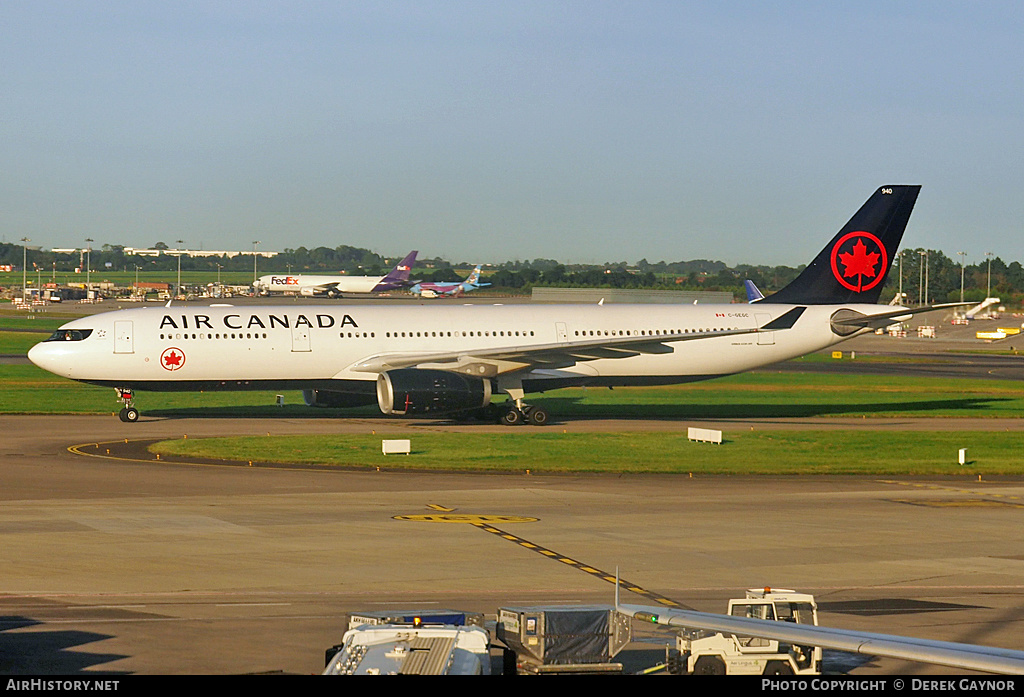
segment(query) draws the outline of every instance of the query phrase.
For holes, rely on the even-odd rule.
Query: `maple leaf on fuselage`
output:
[[[875,266],[879,262],[880,255],[875,252],[867,253],[867,248],[863,241],[859,239],[854,245],[852,253],[839,253],[840,261],[845,265],[844,277],[848,278],[856,276],[871,278],[876,275]]]
[[[165,357],[165,363],[168,365],[172,365],[177,366],[181,360],[181,356],[173,352]]]

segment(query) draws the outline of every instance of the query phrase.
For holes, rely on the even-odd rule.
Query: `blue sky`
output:
[[[1024,4],[1009,2],[377,2],[65,2],[6,0],[0,6],[0,157],[0,234],[8,242],[27,236],[44,247],[110,243],[143,246],[182,239],[192,248],[278,249],[349,244],[397,257],[416,247],[423,255],[486,263],[542,257],[572,262],[713,259],[734,263],[795,265],[808,262],[878,185],[910,183],[924,185],[904,243],[982,261],[986,252],[1024,262],[1024,69]]]

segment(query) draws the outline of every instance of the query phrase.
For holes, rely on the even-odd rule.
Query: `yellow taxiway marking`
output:
[[[217,462],[195,462],[182,459],[176,457],[170,460],[161,460],[159,453],[149,458],[127,457],[110,453],[109,445],[121,445],[129,443],[175,440],[172,436],[166,438],[122,439],[78,444],[66,447],[67,452],[81,456],[125,462],[211,468],[231,468],[246,467],[245,461],[240,460]],[[276,463],[261,463],[260,466],[281,470],[294,470],[308,472],[318,472],[329,473],[336,470],[326,469],[315,469],[293,465]],[[248,466],[253,466],[251,460]]]
[[[426,508],[443,512],[453,512],[455,509],[445,507],[441,505],[437,504],[429,504]]]
[[[538,522],[537,518],[519,516],[462,514],[444,513],[442,514],[423,514],[394,516],[393,519],[398,520],[414,522],[447,523],[458,523],[482,526],[486,524],[501,523],[505,524],[516,523]]]
[[[953,508],[961,507],[966,508],[976,507],[997,508],[1024,508],[1024,503],[1018,503],[1000,500],[978,499],[968,499],[954,500],[950,499],[940,500],[923,500],[901,499],[893,499],[894,502],[924,507]]]
[[[536,522],[540,519],[525,516],[440,513],[434,514],[400,515],[392,517],[396,520],[415,522],[442,523],[458,523],[469,524],[502,539],[512,542],[525,549],[557,561],[614,585],[616,581],[615,575],[604,571],[548,549],[495,526],[494,523],[515,523]],[[670,599],[645,589],[635,584],[619,579],[619,587],[665,606],[674,607],[685,607]],[[432,503],[429,508],[440,511],[450,511],[454,510]]]
[[[477,527],[503,539],[511,541],[523,548],[559,562],[570,567],[614,585],[616,581],[615,575],[543,547],[537,544],[499,529],[482,525],[474,525]],[[661,605],[673,607],[682,607],[679,603],[620,578],[618,581],[620,588],[644,597]]]

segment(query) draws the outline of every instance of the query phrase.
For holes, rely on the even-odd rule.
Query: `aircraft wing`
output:
[[[815,646],[861,654],[893,658],[963,669],[1002,674],[1024,674],[1024,651],[839,629],[780,621],[751,619],[710,613],[617,603],[616,607],[619,612],[642,621],[663,625],[707,630],[740,636],[754,636],[804,646]]]
[[[908,319],[914,315],[938,309],[943,309],[973,304],[956,302],[930,305],[913,308],[904,308],[880,314],[864,315],[857,313],[852,313],[848,316],[838,317],[833,317],[832,324],[847,327],[877,329],[886,327],[894,323]]]
[[[482,377],[491,377],[524,369],[545,368],[551,369],[572,366],[579,362],[601,359],[626,358],[642,354],[672,353],[673,349],[667,343],[790,329],[807,308],[796,307],[761,327],[730,330],[650,335],[611,336],[544,344],[520,344],[503,347],[465,351],[414,353],[387,353],[368,357],[354,364],[350,369],[360,372],[378,373],[401,368],[430,367]]]
[[[327,292],[333,290],[337,290],[338,286],[338,282],[330,282],[332,283],[327,283],[305,286],[302,288],[316,292]]]

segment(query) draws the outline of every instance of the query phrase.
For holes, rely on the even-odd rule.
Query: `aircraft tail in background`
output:
[[[408,285],[411,270],[415,262],[418,251],[414,250],[395,266],[388,274],[384,276],[373,290],[378,291],[397,289],[402,288]]]

